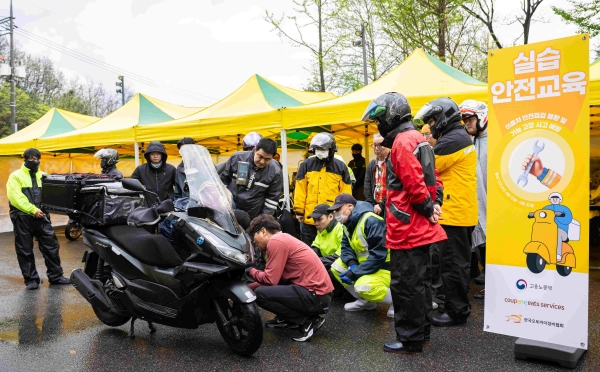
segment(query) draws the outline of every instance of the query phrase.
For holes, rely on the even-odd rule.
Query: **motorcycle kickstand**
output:
[[[150,330],[151,335],[152,334],[156,332],[156,328],[154,326],[152,322],[148,321],[148,326]]]
[[[132,316],[130,326],[130,332],[129,337],[130,339],[134,339],[135,338],[135,334],[134,323],[137,318],[133,318]]]

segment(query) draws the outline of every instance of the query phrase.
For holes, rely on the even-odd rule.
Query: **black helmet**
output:
[[[436,139],[438,139],[448,125],[461,120],[461,113],[459,107],[452,99],[446,97],[436,99],[428,103],[421,108],[414,118],[415,123],[421,126],[427,124],[432,119],[434,119],[434,123],[430,125],[431,134]]]
[[[110,166],[114,165],[119,162],[119,156],[117,151],[113,149],[101,149],[93,156],[96,158],[101,159],[101,164],[100,164],[102,168],[106,168]]]
[[[333,158],[334,154],[338,149],[335,138],[332,133],[326,132],[322,132],[315,135],[312,139],[310,144],[310,148],[309,152],[315,154],[315,147],[330,151],[327,159],[329,161]]]
[[[407,99],[401,94],[394,92],[389,92],[378,97],[369,104],[362,117],[362,121],[367,122],[377,122],[379,132],[384,137],[401,124],[411,119],[411,109]]]
[[[242,146],[245,152],[246,151],[250,151],[254,149],[254,148],[263,137],[262,135],[256,132],[251,132],[244,136],[242,143]]]

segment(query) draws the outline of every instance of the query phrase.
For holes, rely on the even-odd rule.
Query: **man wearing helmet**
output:
[[[101,149],[93,156],[96,158],[101,159],[100,165],[102,169],[100,174],[111,176],[116,179],[122,179],[123,177],[122,173],[118,169],[117,171],[116,165],[119,161],[119,156],[117,151],[113,149]]]
[[[302,241],[310,247],[318,233],[313,220],[310,216],[317,205],[323,203],[332,204],[337,196],[343,193],[352,194],[351,180],[346,164],[334,156],[337,149],[334,137],[329,133],[318,133],[311,141],[310,147],[316,156],[310,157],[301,164],[297,174],[294,195],[294,211],[299,222],[304,223],[304,227],[302,231]]]
[[[477,183],[476,173],[477,159],[474,146],[468,134],[461,123],[461,113],[457,104],[449,98],[438,98],[425,105],[415,116],[415,121],[430,126],[431,134],[437,141],[434,147],[436,168],[444,185],[444,218],[441,223],[449,239],[440,244],[441,275],[445,292],[445,308],[446,312],[433,318],[433,324],[437,326],[448,326],[465,324],[471,312],[469,295],[472,233],[478,222],[476,187]]]
[[[391,292],[394,310],[395,326],[397,341],[384,345],[384,351],[395,353],[421,352],[424,345],[429,343],[430,337],[432,309],[430,245],[446,239],[446,234],[437,222],[440,215],[443,198],[443,188],[434,166],[435,162],[433,151],[411,121],[411,111],[409,103],[403,95],[394,92],[385,94],[375,99],[367,108],[363,115],[362,121],[376,123],[380,133],[384,138],[382,145],[392,149],[387,159],[386,171],[387,185],[385,246],[390,250]]]
[[[555,212],[560,212],[564,215],[555,217],[555,221],[558,227],[557,254],[557,261],[560,262],[562,261],[562,243],[568,241],[568,234],[569,226],[573,220],[573,216],[571,210],[567,206],[559,204],[563,201],[561,193],[556,192],[552,192],[549,196],[550,205],[544,207],[543,209],[547,210],[551,210]]]
[[[488,118],[488,109],[485,103],[473,100],[466,100],[460,106],[461,116],[467,132],[472,135],[477,157],[477,167],[476,171],[477,181],[478,223],[473,232],[472,236],[473,242],[472,246],[478,253],[479,261],[483,267],[484,271],[475,281],[478,284],[485,284],[486,226],[487,178],[487,154],[488,134],[487,130]],[[485,288],[475,294],[475,299],[484,299],[485,293]]]
[[[254,150],[256,146],[263,137],[262,135],[256,132],[251,132],[247,134],[246,134],[243,139],[242,141],[243,151],[252,151]]]

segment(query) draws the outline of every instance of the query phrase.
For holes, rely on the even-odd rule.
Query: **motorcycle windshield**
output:
[[[236,235],[242,232],[234,216],[228,191],[220,180],[210,155],[206,148],[202,146],[189,144],[181,147],[180,152],[183,159],[187,181],[189,189],[189,202],[187,206],[187,211],[189,216],[200,218],[204,219],[230,233]]]

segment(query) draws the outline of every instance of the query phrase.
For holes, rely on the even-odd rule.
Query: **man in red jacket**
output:
[[[397,341],[384,345],[384,352],[407,353],[422,352],[423,346],[429,343],[432,314],[430,245],[447,239],[445,232],[437,222],[440,217],[443,198],[443,187],[435,169],[435,159],[433,151],[411,121],[411,111],[408,101],[403,95],[396,93],[387,93],[373,100],[363,115],[362,121],[377,123],[380,134],[385,138],[382,145],[391,149],[391,153],[387,160],[386,245],[391,255],[391,286]]]
[[[315,252],[301,241],[286,233],[281,233],[281,227],[274,217],[265,213],[252,220],[247,230],[248,234],[252,237],[261,252],[266,252],[268,259],[264,272],[253,268],[249,270],[249,275],[256,281],[249,286],[255,291],[257,298],[256,303],[261,307],[276,314],[276,318],[265,323],[270,328],[298,328],[301,334],[292,339],[300,342],[307,341],[322,326],[325,320],[320,315],[326,313],[332,298],[331,293],[334,288],[328,273]],[[283,285],[282,281],[290,284]]]

